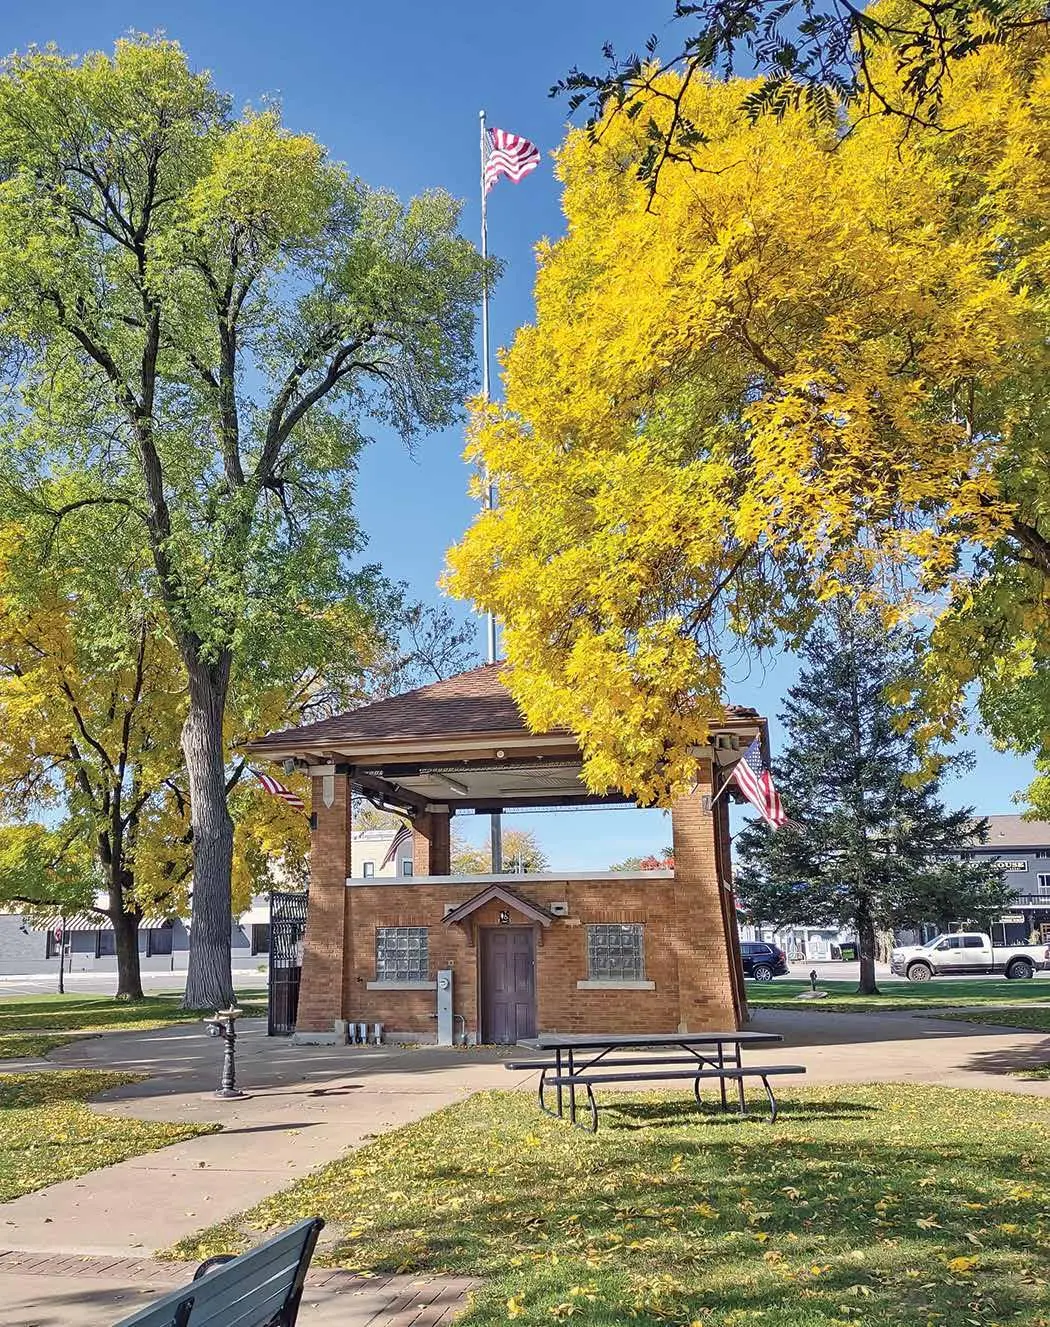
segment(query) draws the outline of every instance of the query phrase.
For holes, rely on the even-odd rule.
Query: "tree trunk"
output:
[[[143,1000],[138,942],[140,918],[138,913],[114,912],[109,915],[114,928],[118,983],[116,995],[117,1000]]]
[[[858,946],[858,953],[860,968],[858,994],[869,995],[876,995],[880,993],[876,983],[875,965],[876,957],[876,935],[874,923],[869,913],[863,912],[857,916]]]
[[[215,1010],[230,1006],[234,997],[231,964],[231,948],[233,823],[227,806],[223,722],[231,661],[228,651],[214,665],[186,659],[189,681],[189,706],[182,736],[190,796],[193,857],[194,862],[189,966],[183,1008]]]

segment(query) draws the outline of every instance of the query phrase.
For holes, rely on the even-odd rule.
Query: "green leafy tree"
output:
[[[886,691],[912,661],[914,642],[902,629],[887,633],[875,615],[859,615],[842,603],[821,619],[802,650],[803,667],[798,683],[790,689],[782,718],[789,739],[773,769],[786,811],[794,822],[773,833],[761,822],[751,821],[737,839],[739,899],[753,918],[779,926],[791,921],[849,924],[858,936],[861,993],[876,993],[875,966],[878,929],[930,920],[988,920],[1009,904],[1009,890],[996,866],[957,858],[960,847],[986,835],[987,826],[969,807],[947,810],[939,795],[941,778],[954,762],[946,759],[933,779],[918,777],[923,762],[913,730],[903,728]]]
[[[616,872],[642,871],[674,868],[674,856],[672,847],[661,848],[660,854],[649,854],[645,856],[632,856],[619,863],[612,864],[609,869]]]
[[[226,709],[232,686],[299,675],[308,659],[338,659],[347,622],[381,614],[384,588],[373,572],[354,573],[350,560],[363,542],[352,512],[352,479],[368,420],[390,424],[405,438],[452,422],[472,372],[472,335],[483,266],[474,248],[457,234],[458,204],[440,192],[407,203],[355,180],[309,136],[288,131],[275,107],[236,115],[206,73],[195,72],[174,42],[137,36],[77,61],[51,48],[11,56],[0,75],[0,341],[10,391],[4,396],[3,480],[56,538],[89,506],[136,528],[151,565],[140,591],[156,599],[184,671],[188,695],[182,738],[192,820],[193,914],[187,1006],[222,1004],[232,997],[229,930],[233,825],[227,802]]]

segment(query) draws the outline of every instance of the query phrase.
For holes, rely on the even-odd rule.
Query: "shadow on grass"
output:
[[[742,1118],[736,1108],[736,1099],[733,1095],[726,1111],[708,1101],[700,1110],[683,1110],[682,1101],[643,1102],[599,1100],[599,1128],[610,1127],[614,1129],[634,1128],[639,1129],[664,1126],[678,1128],[686,1127],[687,1121],[701,1122],[706,1126],[737,1127],[754,1124],[768,1126],[768,1105],[764,1098],[748,1098],[748,1111]],[[778,1101],[778,1121],[788,1118],[802,1120],[806,1118],[851,1119],[873,1113],[873,1107],[850,1101],[804,1102],[789,1099]]]

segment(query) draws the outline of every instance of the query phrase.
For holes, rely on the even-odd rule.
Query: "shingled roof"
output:
[[[331,744],[430,738],[478,734],[523,734],[529,732],[521,713],[502,681],[503,663],[486,664],[438,682],[318,722],[273,733],[252,744],[252,749],[264,755],[270,749],[281,751],[293,748],[320,750]],[[754,709],[729,706],[728,716],[745,719],[758,717]]]
[[[502,663],[486,664],[444,680],[307,725],[271,734],[252,745],[257,749],[288,746],[290,740],[308,746],[321,746],[333,742],[439,737],[457,733],[523,733],[528,731],[520,712],[501,679]]]

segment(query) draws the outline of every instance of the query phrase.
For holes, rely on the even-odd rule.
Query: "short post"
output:
[[[224,1037],[224,1051],[220,1086],[213,1095],[222,1099],[237,1099],[248,1095],[237,1088],[235,1074],[236,1035],[236,1021],[244,1012],[238,1008],[233,1007],[215,1013],[214,1019],[206,1020],[209,1035]]]
[[[818,975],[816,969],[811,969],[809,976],[812,991],[816,993],[817,985],[817,977]]]

